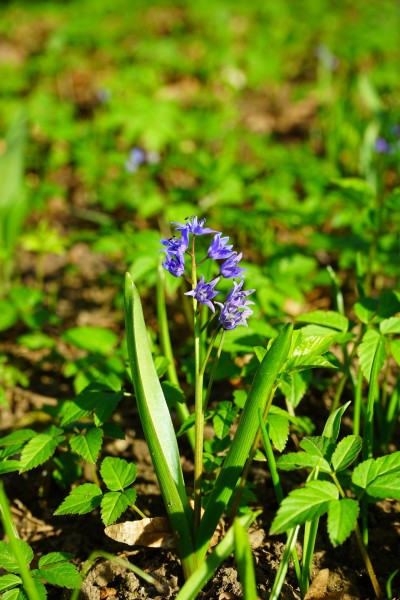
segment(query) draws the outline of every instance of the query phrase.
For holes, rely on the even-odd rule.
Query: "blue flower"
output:
[[[135,173],[141,165],[145,164],[146,160],[146,155],[144,151],[138,147],[134,147],[129,154],[129,159],[126,161],[125,166],[126,170],[131,173]]]
[[[191,217],[186,219],[187,223],[183,224],[176,222],[172,223],[179,226],[175,228],[177,231],[181,231],[182,237],[185,241],[185,243],[189,244],[189,234],[191,233],[194,235],[200,235],[212,233],[217,233],[216,231],[203,226],[206,221],[206,219],[199,220],[195,215]]]
[[[232,245],[227,246],[228,240],[229,242],[229,237],[221,238],[222,233],[218,232],[215,236],[208,250],[208,256],[213,259],[219,260],[221,259],[225,259],[229,257],[234,253],[232,250]]]
[[[197,301],[208,306],[215,313],[215,308],[213,303],[211,301],[219,292],[214,289],[220,278],[218,277],[208,283],[204,283],[204,276],[201,276],[200,280],[194,289],[190,291],[185,293],[185,295],[190,295],[194,297]]]
[[[385,138],[381,137],[380,137],[376,139],[375,144],[375,150],[379,153],[385,154],[390,153],[391,149],[390,145]]]
[[[247,290],[246,291],[242,290],[243,280],[239,284],[233,281],[234,286],[229,292],[227,297],[226,302],[231,304],[231,305],[243,308],[250,304],[254,304],[253,302],[245,299],[248,296],[253,293],[254,293],[255,289]]]
[[[160,250],[161,252],[174,253],[178,252],[183,253],[187,250],[187,244],[183,238],[178,238],[174,235],[172,238],[161,240],[161,243],[166,247],[165,251],[164,249]]]
[[[220,274],[225,278],[234,278],[238,277],[242,278],[244,277],[243,273],[246,269],[239,267],[238,264],[242,257],[242,253],[238,254],[235,251],[220,267]]]
[[[182,252],[168,252],[167,250],[166,259],[162,264],[162,265],[169,273],[176,277],[180,277],[184,273],[185,265],[184,256]]]
[[[225,303],[215,302],[217,304],[222,308],[219,317],[219,321],[225,331],[234,329],[239,325],[247,326],[247,319],[253,312],[249,307],[250,304],[255,304],[245,298],[255,291],[254,289],[245,291],[242,290],[243,280],[238,285],[235,281],[233,287],[228,294]]]

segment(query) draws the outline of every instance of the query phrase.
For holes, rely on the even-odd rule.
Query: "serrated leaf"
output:
[[[355,459],[362,447],[362,440],[360,436],[356,435],[349,435],[339,442],[332,456],[331,461],[333,467],[336,472],[346,469]]]
[[[385,360],[385,338],[376,331],[374,330],[368,330],[364,335],[357,351],[362,372],[369,384],[370,380],[373,361],[377,359],[378,374],[381,369]]]
[[[1,597],[1,600],[28,600],[26,595],[22,593],[22,588],[14,588],[3,593]]]
[[[131,462],[129,464],[126,460],[116,457],[107,457],[102,461],[100,471],[102,477],[109,490],[114,491],[121,491],[126,487],[130,486],[135,481],[137,474],[137,468],[135,464]]]
[[[398,339],[394,339],[390,340],[390,350],[394,359],[399,366],[400,366],[400,340]]]
[[[31,571],[32,577],[33,575],[33,580],[39,599],[40,600],[46,600],[47,598],[47,592],[45,586],[42,581],[38,578],[39,576],[37,571]],[[25,596],[22,597],[18,596],[18,600],[28,600],[28,596],[23,595]]]
[[[333,367],[329,361],[320,355],[324,354],[329,349],[336,339],[336,335],[332,336],[318,336],[314,335],[310,336],[297,335],[297,339],[295,341],[290,355],[285,367],[286,372],[308,368],[319,367]],[[294,332],[299,334],[301,332]]]
[[[291,404],[293,408],[297,407],[304,395],[307,389],[310,377],[310,373],[306,371],[294,371],[289,374],[285,373],[279,385],[280,389]]]
[[[213,417],[213,424],[215,432],[218,438],[221,439],[225,438],[234,422],[237,416],[238,412],[238,408],[232,405],[232,402],[224,401],[225,402],[220,402],[217,406],[216,412]]]
[[[363,298],[354,304],[354,311],[359,320],[364,324],[368,324],[373,317],[376,313],[378,309],[379,303],[378,299],[366,297],[367,298]]]
[[[279,414],[275,414],[270,412],[267,418],[268,428],[268,432],[270,436],[272,442],[277,449],[281,452],[283,451],[286,445],[289,435],[289,420],[283,415]]]
[[[96,485],[91,483],[87,483],[74,488],[54,513],[54,515],[79,514],[85,514],[98,507],[99,506],[103,495],[100,488]]]
[[[19,567],[17,562],[13,551],[9,543],[4,541],[0,541],[0,566],[6,570],[15,573],[19,573]],[[22,559],[28,566],[32,560],[34,556],[33,551],[27,542],[16,538],[15,542],[19,548],[19,553]]]
[[[331,472],[330,466],[326,460],[320,456],[309,454],[305,452],[297,452],[295,453],[288,453],[281,456],[277,459],[276,464],[279,469],[288,471],[301,468],[310,468],[312,469],[318,467],[320,471],[327,473]]]
[[[341,421],[343,414],[351,402],[349,401],[342,406],[335,410],[328,418],[324,427],[323,436],[333,439],[335,441],[337,440],[340,430]]]
[[[338,491],[335,485],[327,481],[311,481],[306,483],[303,488],[292,491],[282,502],[276,516],[273,521],[271,528],[271,534],[277,534],[282,533],[297,525],[300,525],[322,515],[328,510],[330,502],[338,498]]]
[[[41,568],[45,567],[49,565],[61,562],[70,560],[74,556],[72,554],[65,552],[52,552],[47,554],[46,554],[41,557],[38,562],[38,567]]]
[[[392,318],[385,319],[380,323],[379,328],[382,335],[395,334],[400,334],[400,318],[398,317],[390,317]]]
[[[4,447],[16,444],[24,443],[37,435],[36,431],[29,429],[22,429],[13,432],[10,434],[0,439],[0,447]]]
[[[69,442],[72,451],[76,452],[80,456],[89,462],[93,464],[96,462],[101,449],[103,436],[103,432],[101,428],[87,429],[86,434],[76,434],[71,437]]]
[[[136,501],[136,491],[132,488],[121,492],[114,491],[105,493],[101,502],[101,517],[104,524],[106,526],[110,525],[116,521],[124,511]]]
[[[356,500],[349,498],[345,498],[341,499],[335,500],[329,504],[327,524],[329,537],[333,547],[342,544],[349,536],[354,529],[359,512],[359,505]]]
[[[307,436],[302,439],[299,444],[302,449],[309,454],[312,455],[324,458],[329,461],[334,450],[335,445],[331,438],[324,436]]]
[[[17,471],[20,469],[20,462],[17,460],[5,460],[0,462],[0,475]]]
[[[49,428],[49,432],[38,434],[28,442],[21,453],[20,466],[20,472],[24,472],[38,466],[50,458],[53,454],[58,444],[66,438],[61,434],[63,430],[56,428]]]
[[[71,589],[79,587],[82,582],[82,578],[74,565],[66,561],[62,561],[38,568],[38,576],[51,584]]]
[[[374,459],[369,459],[357,465],[352,474],[352,480],[354,484],[367,491],[371,496],[382,497],[391,497],[398,499],[400,483],[400,450],[395,453]],[[391,496],[392,492],[396,496]]]
[[[101,426],[111,415],[115,410],[118,404],[123,399],[123,391],[116,392],[111,388],[101,385],[92,383],[82,390],[73,401],[66,402],[61,423],[63,427],[72,423],[90,414],[93,410],[97,418],[96,425]]]
[[[11,589],[18,585],[22,584],[22,579],[18,576],[10,573],[0,577],[0,593]]]
[[[336,329],[342,332],[347,332],[349,323],[348,319],[343,315],[335,311],[325,311],[317,310],[297,316],[295,320],[301,322],[309,323],[319,325]]]

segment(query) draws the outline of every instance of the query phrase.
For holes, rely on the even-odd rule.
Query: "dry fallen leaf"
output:
[[[174,537],[170,527],[168,519],[164,517],[156,517],[154,518],[147,518],[135,521],[129,521],[122,523],[111,525],[105,528],[105,533],[111,538],[116,541],[131,545],[137,545],[156,548],[171,548],[175,547]]]

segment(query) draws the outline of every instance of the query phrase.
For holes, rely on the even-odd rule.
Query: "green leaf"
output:
[[[137,494],[133,487],[122,492],[112,491],[114,492],[107,492],[103,497],[101,503],[101,517],[105,527],[115,522],[127,508],[135,503]]]
[[[123,392],[114,390],[101,384],[96,384],[92,383],[79,393],[75,400],[67,402],[65,404],[61,426],[66,426],[88,415],[93,410],[97,418],[96,426],[102,426],[115,410],[118,404],[123,399]]]
[[[310,373],[307,371],[294,371],[289,374],[285,374],[280,382],[279,386],[287,399],[291,404],[293,408],[296,408],[304,396],[308,386],[310,378]]]
[[[132,462],[128,463],[126,460],[116,457],[107,457],[102,461],[100,471],[102,477],[109,490],[114,491],[120,491],[129,486],[135,481],[137,474],[137,466]]]
[[[19,471],[20,467],[20,461],[18,460],[2,460],[0,463],[0,475],[17,471]]]
[[[248,533],[239,520],[236,518],[233,524],[235,543],[235,557],[242,588],[245,592],[246,600],[258,600],[254,566],[252,550],[250,545]]]
[[[76,567],[77,566],[65,561],[56,562],[51,564],[41,566],[38,570],[38,576],[51,584],[71,589],[80,587],[82,579]]]
[[[41,580],[40,581],[38,571],[32,570],[31,573],[33,577],[33,581],[39,598],[41,600],[46,600],[47,598],[47,592],[45,586]],[[26,595],[22,596],[18,596],[18,600],[28,600]]]
[[[238,413],[238,407],[233,407],[232,402],[225,401],[218,403],[213,419],[213,423],[214,429],[216,434],[219,439],[223,439],[229,433],[230,429],[234,422],[236,418]]]
[[[349,435],[339,442],[331,458],[331,462],[335,472],[341,471],[347,468],[356,458],[362,447],[362,440],[360,436],[356,435]]]
[[[320,456],[304,453],[306,452],[297,452],[295,453],[288,453],[281,456],[277,459],[276,464],[279,469],[288,471],[301,468],[310,468],[312,469],[318,467],[322,472],[329,473],[331,472],[330,466],[326,460]]]
[[[0,331],[6,330],[10,328],[15,324],[18,319],[18,313],[15,307],[11,302],[4,300],[0,299]]]
[[[335,485],[327,481],[313,481],[307,482],[304,487],[293,491],[283,500],[273,521],[271,528],[271,535],[282,533],[297,525],[300,525],[322,515],[328,510],[330,502],[338,498],[338,491]]]
[[[366,297],[361,299],[354,304],[354,310],[356,315],[361,322],[365,324],[369,323],[376,313],[378,309],[379,303],[378,299]]]
[[[392,317],[381,321],[381,322],[379,326],[381,334],[383,335],[394,334],[400,334],[400,318],[398,317]]]
[[[23,443],[29,440],[37,435],[36,431],[29,429],[22,429],[13,432],[10,434],[0,439],[0,447],[3,447],[11,445]]]
[[[70,329],[61,336],[64,341],[79,348],[95,354],[100,354],[106,356],[111,355],[118,341],[118,336],[113,332],[105,328],[89,326],[83,326]]]
[[[394,339],[390,340],[390,350],[396,363],[400,366],[400,339]]]
[[[15,573],[19,573],[19,567],[13,551],[9,543],[4,541],[0,541],[0,566],[6,570]],[[33,559],[34,556],[33,551],[27,542],[16,538],[15,542],[19,548],[19,553],[22,559],[26,565],[29,565]]]
[[[87,429],[86,434],[76,434],[71,437],[69,442],[72,451],[76,452],[80,456],[89,462],[93,464],[96,462],[101,449],[103,436],[103,432],[101,428]]]
[[[259,428],[259,418],[258,411],[264,409],[273,389],[277,378],[283,367],[291,345],[292,325],[286,325],[283,329],[266,354],[259,367],[250,390],[230,449],[211,492],[205,512],[201,521],[197,540],[198,554],[199,560],[203,558],[207,551],[209,541],[235,488],[245,463],[249,455],[250,449]]]
[[[395,453],[375,459],[369,459],[357,465],[352,474],[352,479],[353,483],[361,488],[366,490],[369,495],[381,498],[389,498],[400,499],[400,450]]]
[[[268,428],[268,432],[272,442],[278,451],[282,452],[286,445],[289,435],[289,422],[288,418],[280,414],[275,414],[270,411],[267,418]]]
[[[320,325],[331,328],[336,329],[342,332],[347,332],[349,323],[348,318],[335,311],[325,311],[317,310],[311,312],[300,315],[294,319],[297,321],[314,324]]]
[[[87,483],[74,488],[54,513],[54,515],[79,514],[84,514],[89,512],[99,506],[103,495],[100,488],[96,485],[91,483]]]
[[[181,465],[177,441],[169,410],[156,372],[150,348],[139,294],[128,272],[125,277],[125,316],[128,352],[133,384],[141,422],[145,435],[172,529],[176,532],[178,551],[182,559],[184,571],[188,574],[196,568],[194,559],[193,514],[188,501]]]
[[[340,430],[341,421],[343,414],[347,408],[351,403],[350,401],[340,407],[334,411],[328,418],[325,425],[323,432],[323,436],[333,439],[335,441],[337,440]]]
[[[307,436],[302,439],[299,445],[306,452],[311,455],[322,457],[330,461],[330,459],[335,447],[335,445],[331,438],[324,436]]]
[[[376,356],[378,373],[381,369],[385,360],[385,338],[376,331],[371,329],[366,332],[363,337],[357,351],[359,357],[362,373],[369,383],[370,381],[372,366]]]
[[[303,336],[301,331],[296,331],[295,341],[294,341],[290,355],[285,367],[286,372],[287,372],[304,368],[321,367],[326,366],[332,367],[331,363],[319,355],[324,353],[329,349],[336,339],[336,336],[318,336],[314,335],[310,336]]]
[[[0,576],[0,593],[13,588],[18,585],[22,584],[22,581],[20,577],[16,575],[12,574],[7,574],[3,576]]]
[[[41,568],[57,563],[70,560],[73,556],[72,554],[65,552],[51,552],[41,556],[38,562],[38,567]]]
[[[168,406],[172,407],[178,404],[182,404],[186,402],[185,397],[183,392],[179,385],[174,384],[168,381],[161,382],[161,384]]]
[[[20,466],[20,472],[24,472],[38,466],[43,463],[51,457],[57,447],[65,438],[62,434],[64,430],[54,427],[48,429],[48,432],[42,433],[37,435],[28,442],[21,453]]]
[[[329,537],[333,546],[337,546],[343,543],[349,536],[354,529],[359,512],[359,505],[356,500],[349,498],[344,498],[342,499],[334,500],[329,504],[327,524]]]
[[[1,600],[27,600],[27,597],[20,588],[14,588],[3,593],[1,597]]]

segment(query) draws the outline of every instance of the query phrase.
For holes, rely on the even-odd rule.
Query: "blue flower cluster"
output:
[[[390,131],[390,141],[384,137],[378,137],[375,142],[375,149],[377,153],[382,154],[393,154],[400,149],[400,125],[394,125]]]
[[[253,312],[248,306],[253,303],[246,298],[256,290],[242,291],[245,268],[238,266],[243,254],[232,250],[228,237],[222,237],[222,233],[205,227],[205,219],[199,219],[194,216],[186,219],[186,224],[174,223],[176,232],[180,232],[180,237],[174,236],[170,239],[160,240],[165,247],[162,251],[166,253],[166,257],[163,266],[169,273],[176,277],[183,276],[185,269],[185,254],[191,255],[189,248],[190,235],[197,236],[207,234],[215,234],[207,252],[207,258],[222,262],[219,266],[219,276],[207,283],[202,275],[194,289],[185,294],[192,296],[200,303],[209,307],[213,313],[216,309],[217,304],[220,308],[218,319],[223,329],[228,330],[234,329],[239,325],[247,325],[247,319]],[[240,284],[233,280],[233,287],[229,292],[224,303],[213,301],[220,292],[214,288],[222,278],[229,279],[241,278]]]

